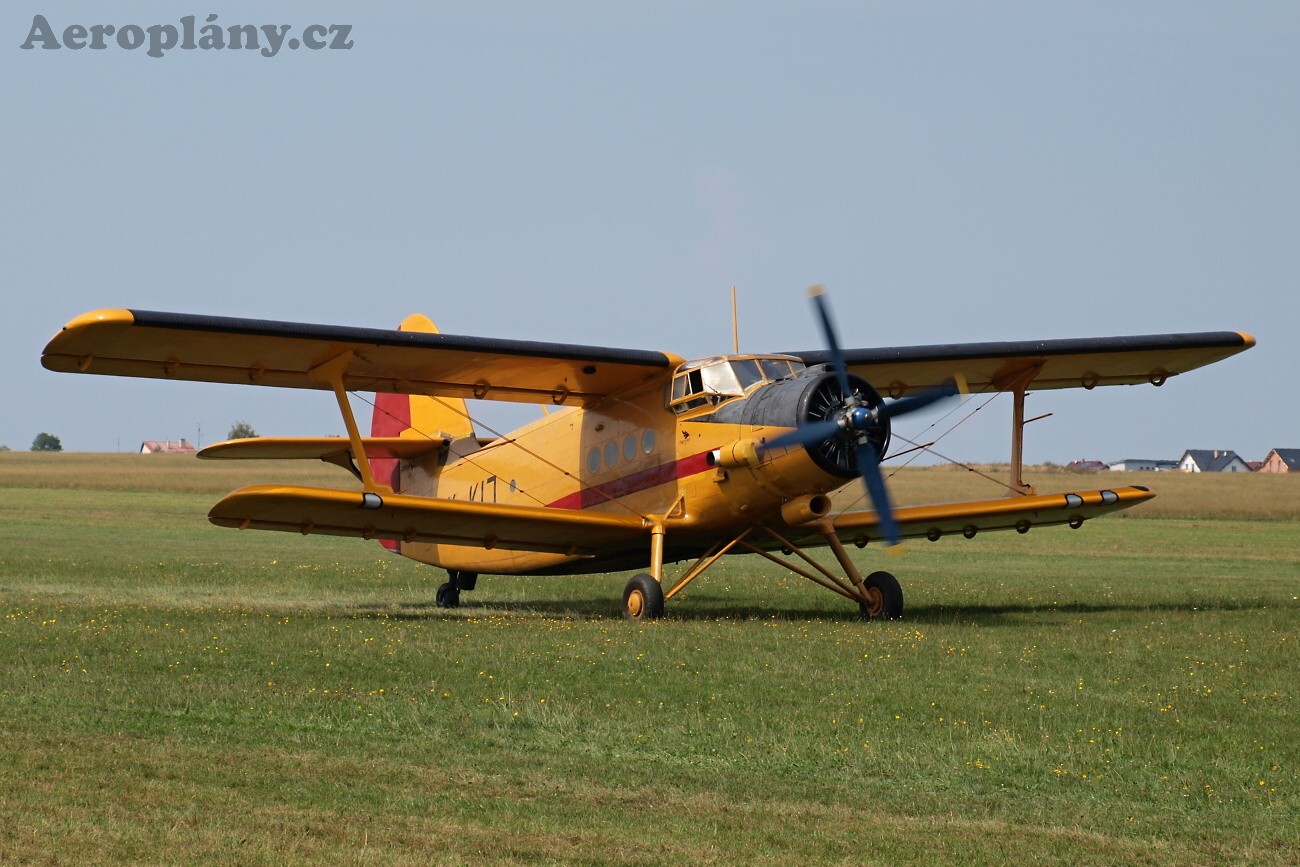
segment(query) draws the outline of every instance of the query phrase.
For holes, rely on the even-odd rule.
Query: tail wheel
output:
[[[436,595],[436,604],[438,608],[457,608],[459,605],[459,598],[460,590],[453,582],[448,582],[441,585],[438,589]]]
[[[860,602],[860,610],[862,618],[872,620],[879,619],[896,620],[902,618],[904,599],[900,584],[892,574],[884,571],[878,571],[870,574],[864,579],[863,588],[866,598]]]
[[[637,621],[660,619],[664,612],[664,599],[662,587],[652,576],[642,573],[632,578],[626,586],[623,595],[623,614],[626,619]]]

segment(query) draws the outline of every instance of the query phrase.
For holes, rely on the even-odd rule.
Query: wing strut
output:
[[[311,378],[329,384],[335,394],[348,434],[354,459],[361,476],[364,491],[372,493],[393,493],[388,486],[377,483],[373,475],[369,457],[365,450],[363,441],[343,383],[343,377],[354,355],[353,350],[348,350],[322,363],[311,368],[308,372]]]
[[[1013,402],[1011,433],[1010,478],[1008,496],[1033,496],[1037,494],[1036,489],[1023,480],[1023,438],[1024,426],[1028,423],[1025,417],[1025,400],[1027,388],[1043,369],[1043,361],[1029,367],[995,383],[999,390],[1008,390],[1012,392]],[[1028,421],[1038,420],[1047,416],[1039,416]]]

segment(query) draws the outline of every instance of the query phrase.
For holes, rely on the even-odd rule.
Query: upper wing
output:
[[[46,346],[41,362],[49,370],[300,388],[330,389],[329,383],[311,374],[314,368],[350,352],[342,379],[347,390],[409,393],[522,402],[591,402],[661,377],[679,360],[659,352],[439,334],[106,308],[82,315],[65,326]]]
[[[844,355],[851,371],[865,378],[884,393],[897,397],[909,390],[934,387],[959,374],[964,377],[972,392],[1009,391],[1021,386],[1043,389],[1146,383],[1162,384],[1167,378],[1226,358],[1256,344],[1252,335],[1236,332],[1204,332],[1196,333],[878,348],[845,350]],[[823,350],[790,353],[812,365],[831,361],[829,353]]]
[[[650,526],[638,516],[538,507],[527,507],[402,495],[387,495],[310,487],[262,485],[243,488],[228,494],[210,510],[209,520],[220,526],[425,542],[572,555],[592,555],[600,550],[648,542]]]
[[[927,538],[933,541],[945,536],[960,533],[969,538],[982,531],[1015,529],[1023,533],[1033,527],[1066,524],[1077,527],[1085,520],[1136,505],[1155,496],[1150,490],[1140,486],[1129,486],[1114,489],[1008,497],[991,500],[899,508],[892,513],[904,538]],[[833,526],[847,540],[881,539],[877,514],[871,510],[842,513],[832,519]]]

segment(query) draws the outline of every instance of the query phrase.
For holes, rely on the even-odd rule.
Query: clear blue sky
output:
[[[1231,448],[1257,460],[1273,447],[1300,447],[1300,299],[1300,6],[1292,3],[502,3],[356,4],[6,3],[0,14],[3,189],[0,443],[24,450],[41,430],[57,434],[68,450],[135,449],[144,438],[221,439],[237,418],[270,435],[342,433],[331,398],[322,393],[49,374],[38,365],[43,343],[73,315],[108,305],[392,328],[409,312],[427,312],[446,332],[665,350],[691,357],[730,349],[729,286],[740,287],[742,348],[756,351],[819,345],[804,287],[826,283],[847,345],[868,346],[1230,329],[1254,332],[1260,346],[1226,363],[1153,387],[1039,393],[1029,411],[1055,414],[1028,429],[1028,461],[1179,456],[1184,448]],[[161,25],[216,11],[219,25],[351,23],[352,51],[228,51],[20,50],[38,12],[60,33],[68,24]],[[1000,399],[942,444],[963,460],[1006,459],[1008,404]],[[500,425],[521,417],[491,405],[481,414]]]

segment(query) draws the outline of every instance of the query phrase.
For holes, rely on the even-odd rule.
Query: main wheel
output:
[[[864,580],[864,589],[868,598],[860,603],[860,610],[862,618],[871,620],[878,619],[896,620],[901,618],[904,605],[904,599],[900,584],[892,574],[884,571],[870,573]]]
[[[460,590],[453,582],[448,582],[443,584],[438,588],[436,596],[436,605],[440,608],[457,608],[459,605],[459,598]]]
[[[662,618],[664,611],[664,599],[662,587],[652,576],[643,573],[635,576],[626,585],[623,596],[623,613],[625,618],[638,621]]]

